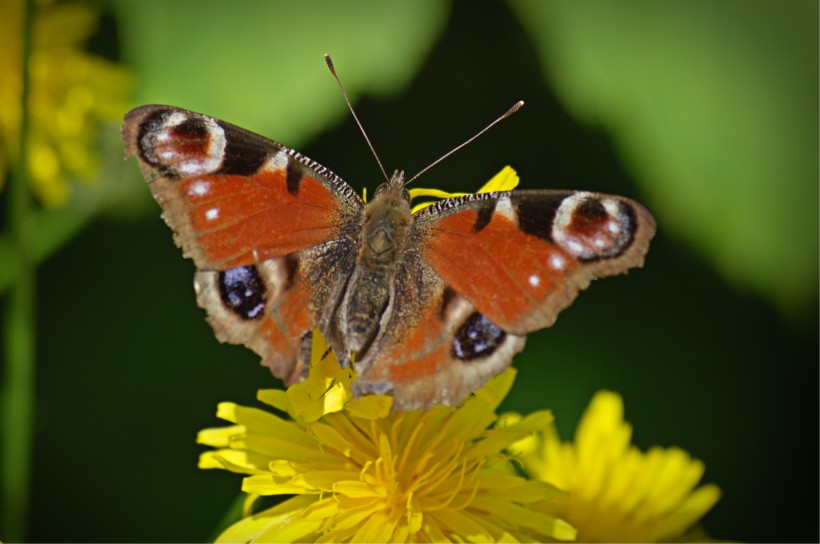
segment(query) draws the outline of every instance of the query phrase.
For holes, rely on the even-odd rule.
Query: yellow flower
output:
[[[498,419],[494,411],[511,387],[514,376],[512,370],[499,375],[457,409],[441,406],[425,411],[399,413],[390,411],[392,398],[381,396],[352,397],[350,386],[352,371],[339,368],[333,354],[313,359],[309,379],[286,390],[260,390],[258,399],[290,416],[286,418],[264,410],[221,403],[217,415],[235,425],[201,431],[197,441],[219,449],[202,454],[200,468],[220,468],[246,474],[242,488],[252,502],[259,495],[294,495],[274,507],[249,515],[229,528],[217,540],[227,542],[351,541],[356,542],[572,540],[576,531],[563,520],[536,509],[564,495],[553,486],[521,477],[513,469],[505,449],[551,422],[550,412],[536,412],[500,429],[491,426]],[[322,355],[325,351],[320,336],[315,333],[312,353]]]
[[[574,443],[561,443],[553,424],[540,436],[527,439],[516,445],[526,472],[535,478],[569,492],[569,497],[546,505],[545,511],[568,521],[578,530],[577,540],[588,542],[647,542],[679,540],[720,498],[720,489],[711,483],[695,489],[704,472],[704,463],[693,459],[684,451],[677,448],[666,449],[655,447],[644,453],[630,445],[631,427],[623,421],[623,404],[619,395],[609,392],[598,392],[579,423]]]
[[[94,30],[97,16],[90,6],[79,2],[54,2],[42,0],[35,2],[31,55],[29,59],[30,83],[28,106],[30,110],[30,129],[27,164],[32,190],[42,202],[48,205],[60,205],[68,199],[68,178],[87,177],[96,169],[96,159],[93,151],[97,120],[118,120],[127,108],[126,96],[130,86],[130,77],[124,69],[109,61],[84,51],[83,44]],[[6,172],[19,158],[19,135],[22,116],[22,73],[24,0],[3,0],[0,4],[0,185]]]

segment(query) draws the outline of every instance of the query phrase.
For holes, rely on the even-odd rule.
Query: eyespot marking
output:
[[[209,174],[219,170],[225,156],[226,140],[225,130],[212,118],[196,115],[190,115],[177,111],[160,110],[147,117],[141,125],[137,141],[140,155],[145,162],[161,169],[163,175],[177,177]]]
[[[247,320],[257,319],[263,316],[267,297],[267,290],[255,266],[243,266],[219,272],[218,283],[220,297],[227,308],[240,318]]]
[[[468,362],[488,357],[502,344],[506,336],[505,332],[488,318],[482,314],[474,311],[459,328],[452,342],[451,355],[455,358]]]
[[[633,235],[634,215],[628,205],[613,198],[598,198],[590,193],[580,192],[565,198],[557,210],[552,227],[552,237],[555,242],[580,260],[587,261],[616,257],[621,254],[632,243]]]

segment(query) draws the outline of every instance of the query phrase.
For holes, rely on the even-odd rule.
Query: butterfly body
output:
[[[351,276],[345,296],[336,313],[338,324],[335,330],[339,333],[335,343],[345,345],[345,355],[361,360],[378,333],[378,326],[386,311],[390,311],[391,287],[394,283],[398,268],[402,265],[411,232],[412,222],[409,196],[403,185],[403,173],[396,173],[388,184],[380,186],[373,201],[364,208],[362,225],[357,245],[356,265]]]
[[[142,170],[183,252],[196,263],[195,289],[219,340],[248,346],[262,356],[262,362],[287,383],[295,383],[307,375],[311,331],[318,327],[343,364],[357,369],[356,393],[392,393],[396,410],[410,410],[438,404],[454,405],[510,364],[512,357],[524,347],[526,333],[552,325],[558,315],[593,278],[621,273],[642,263],[655,227],[653,218],[641,205],[621,197],[574,191],[506,191],[447,198],[413,213],[402,172],[396,172],[366,204],[350,186],[326,168],[287,147],[214,118],[168,106],[144,106],[127,113],[123,134],[128,155],[137,155]]]

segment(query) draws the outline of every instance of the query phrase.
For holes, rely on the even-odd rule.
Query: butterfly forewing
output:
[[[223,270],[289,254],[334,238],[345,224],[356,223],[363,207],[362,201],[346,183],[327,169],[278,143],[214,118],[167,106],[144,106],[128,112],[123,133],[128,154],[137,156],[153,194],[164,210],[163,217],[176,234],[178,243],[199,268]]]

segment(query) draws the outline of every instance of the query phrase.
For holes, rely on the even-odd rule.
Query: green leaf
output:
[[[329,52],[353,102],[360,94],[383,95],[397,92],[411,81],[445,24],[450,3],[437,0],[338,1],[328,0],[307,2],[246,0],[221,2],[147,0],[142,2],[111,0],[120,20],[128,22],[121,27],[124,57],[133,64],[139,78],[137,100],[142,103],[166,103],[213,115],[258,132],[272,134],[286,145],[297,146],[348,115],[341,95],[326,66],[322,55]]]
[[[648,197],[647,203],[656,215],[660,230],[685,239],[709,258],[723,274],[737,285],[756,290],[789,311],[804,308],[817,298],[818,256],[818,103],[817,2],[801,0],[787,2],[687,0],[569,1],[538,2],[511,0],[512,6],[538,46],[545,73],[563,102],[584,122],[606,128]]]

